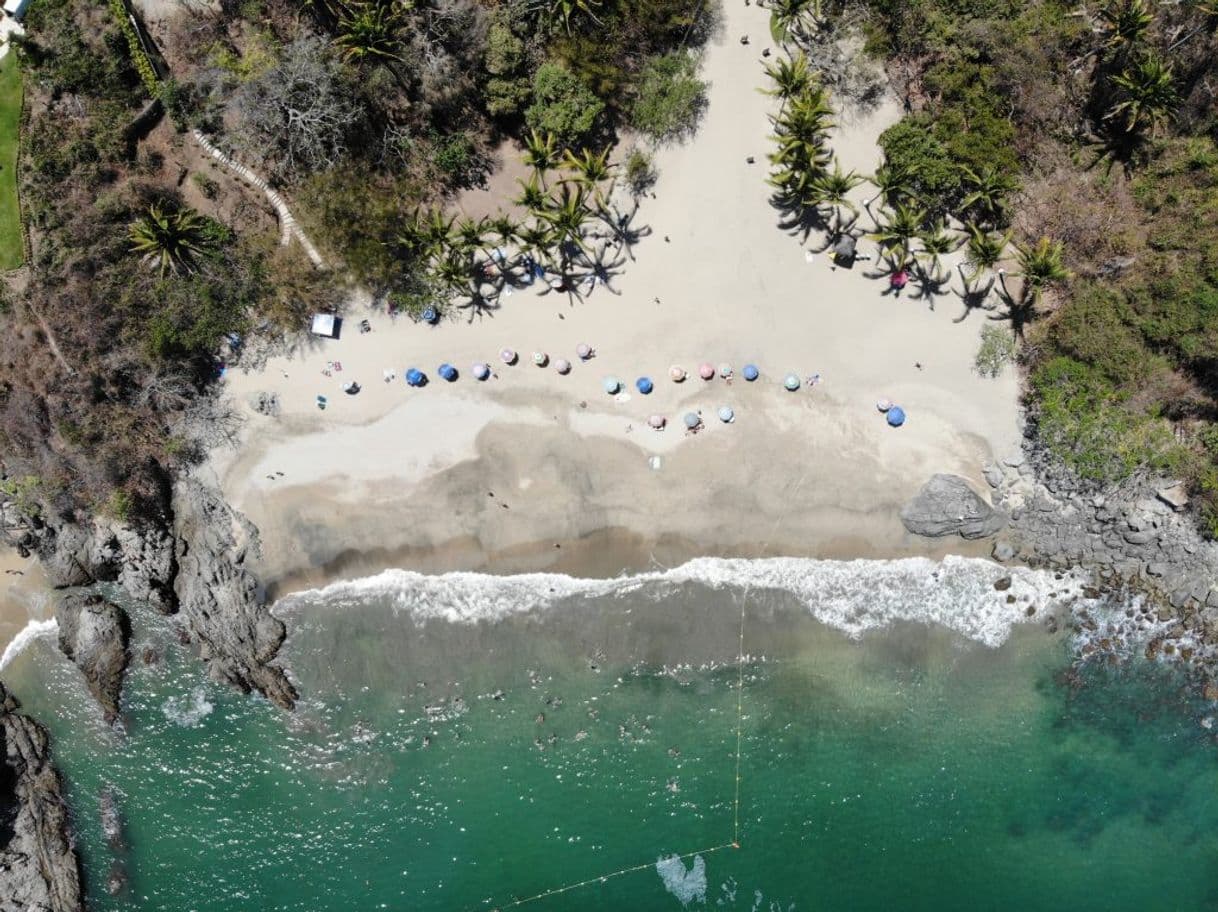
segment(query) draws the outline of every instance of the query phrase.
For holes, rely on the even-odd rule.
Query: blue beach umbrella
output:
[[[683,416],[683,420],[686,427],[691,430],[701,425],[701,417],[694,412],[688,412]]]
[[[407,384],[413,387],[421,387],[426,381],[426,377],[423,372],[415,368],[411,367],[405,373],[405,377]]]
[[[752,382],[758,378],[759,374],[758,368],[752,364],[746,364],[742,370],[742,375],[746,381]]]
[[[799,389],[800,385],[800,379],[798,375],[794,373],[789,373],[784,380],[784,386],[789,391],[795,391]]]
[[[651,393],[653,389],[653,381],[648,377],[644,376],[638,378],[635,384],[638,391],[642,394],[646,395]]]
[[[906,421],[906,415],[902,408],[898,406],[892,406],[886,413],[887,423],[893,427],[900,427]]]
[[[437,323],[439,314],[434,307],[426,307],[422,314],[422,320],[427,323],[433,325]]]
[[[611,395],[615,394],[621,389],[621,383],[616,377],[608,376],[602,380],[602,386],[605,392]]]
[[[458,379],[458,372],[454,366],[446,362],[440,365],[437,372],[441,378],[448,382],[452,382]]]
[[[718,410],[718,416],[723,423],[730,423],[734,421],[734,413],[733,409],[726,405],[720,407]]]

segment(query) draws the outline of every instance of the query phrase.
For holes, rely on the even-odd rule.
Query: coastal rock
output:
[[[901,511],[901,519],[907,530],[915,534],[932,537],[957,534],[966,539],[980,538],[995,534],[1005,526],[1008,520],[1006,515],[996,510],[971,488],[964,478],[947,474],[935,474]]]
[[[1008,541],[997,541],[992,550],[992,555],[995,560],[1002,562],[1007,562],[1015,558],[1017,551]]]
[[[59,630],[58,641],[61,650],[83,673],[90,691],[101,706],[107,723],[117,719],[123,678],[129,659],[128,647],[130,636],[129,620],[122,609],[96,595],[72,593],[60,598],[55,612]]]
[[[60,777],[50,762],[47,732],[32,719],[16,711],[16,703],[0,683],[0,748],[3,766],[0,770],[0,910],[11,912],[78,912],[83,909],[79,861],[72,843],[67,809],[62,799]]]
[[[225,502],[219,492],[192,479],[185,479],[175,486],[173,502],[177,546],[175,588],[178,605],[186,631],[200,646],[200,653],[214,679],[231,684],[245,692],[256,691],[283,708],[293,708],[297,694],[282,668],[272,663],[287,632],[283,624],[268,611],[255,578],[246,567],[247,558],[258,552],[258,535],[253,525]]]

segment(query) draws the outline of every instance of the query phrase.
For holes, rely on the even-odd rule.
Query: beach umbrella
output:
[[[489,367],[486,363],[478,362],[473,365],[472,371],[475,378],[480,381],[484,381],[489,378],[491,372]]]
[[[642,394],[646,395],[651,393],[653,389],[653,381],[648,377],[644,376],[638,378],[635,384],[638,391]]]
[[[616,377],[608,376],[602,380],[602,386],[605,392],[611,395],[615,394],[621,389],[621,383]]]
[[[412,367],[405,372],[405,379],[409,386],[416,387],[422,386],[426,379],[424,373],[417,369]]]
[[[654,429],[663,429],[666,425],[666,419],[663,415],[655,414],[650,416],[648,423]]]
[[[594,354],[592,347],[586,343],[579,343],[576,348],[577,356],[582,360],[589,360]]]
[[[516,363],[517,357],[517,353],[513,350],[509,348],[503,348],[500,353],[500,357],[503,362],[508,365],[512,365]]]
[[[439,315],[437,311],[434,307],[426,307],[422,314],[422,320],[427,323],[433,325],[438,322]]]
[[[902,408],[894,405],[887,412],[886,416],[888,424],[893,427],[900,427],[905,422],[906,416]]]
[[[722,422],[727,423],[734,421],[734,411],[730,407],[725,405],[720,407],[718,410],[718,416]]]
[[[752,364],[746,364],[742,371],[742,375],[746,381],[752,382],[758,378],[759,374],[758,368]]]
[[[845,235],[838,241],[834,247],[834,257],[839,263],[848,264],[852,264],[856,257],[857,253],[857,243],[855,238],[849,235]]]
[[[454,382],[458,377],[458,372],[454,366],[446,362],[442,364],[438,367],[437,372],[441,378],[448,382]]]
[[[568,374],[572,368],[570,362],[564,359],[557,359],[554,364],[555,368],[559,374],[564,375]]]
[[[788,373],[784,380],[784,386],[789,391],[795,391],[799,389],[800,385],[800,379],[796,373]]]
[[[669,368],[669,376],[672,381],[679,383],[684,381],[686,377],[686,373],[683,368],[676,365],[674,365]]]
[[[540,367],[545,367],[549,361],[548,355],[543,352],[534,352],[532,357],[534,364]]]
[[[882,398],[877,401],[876,406],[878,410],[883,413],[888,412],[892,407],[893,403],[886,398]]]
[[[733,371],[730,365],[726,363],[719,364],[718,373],[721,378],[727,379],[733,376]]]
[[[700,426],[701,422],[700,416],[693,412],[689,412],[684,415],[683,420],[686,427],[691,430]]]
[[[700,365],[698,370],[701,378],[705,380],[710,380],[714,378],[715,374],[715,368],[709,363],[705,362]]]

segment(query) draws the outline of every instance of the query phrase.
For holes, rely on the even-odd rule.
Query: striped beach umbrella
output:
[[[788,391],[795,391],[799,389],[801,381],[798,375],[794,373],[790,373],[785,376],[784,385]]]

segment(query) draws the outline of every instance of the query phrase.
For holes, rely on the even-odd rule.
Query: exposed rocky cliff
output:
[[[190,479],[179,482],[174,493],[176,564],[175,591],[185,627],[200,645],[202,658],[207,662],[212,676],[246,691],[255,690],[282,707],[291,708],[298,694],[280,667],[272,663],[287,632],[283,624],[268,612],[256,580],[246,567],[246,560],[257,552],[258,542],[257,530],[245,517],[231,508],[217,491]]]
[[[128,647],[130,638],[129,620],[122,609],[97,595],[74,592],[61,597],[56,608],[59,646],[66,656],[77,665],[85,678],[90,691],[99,703],[108,722],[117,719],[123,678],[129,659]]]
[[[83,909],[79,861],[69,835],[68,813],[61,795],[60,778],[50,763],[47,734],[38,723],[16,711],[17,704],[0,683],[0,912],[75,912]]]
[[[272,663],[286,634],[283,624],[271,615],[255,579],[247,568],[247,559],[258,553],[257,529],[225,503],[220,493],[190,478],[177,481],[167,515],[162,521],[134,527],[98,518],[90,522],[54,521],[29,515],[13,502],[0,505],[4,531],[18,548],[39,554],[53,587],[86,587],[101,582],[117,583],[131,600],[143,602],[168,615],[176,615],[187,635],[197,643],[213,677],[247,691],[255,690],[282,707],[292,708],[297,694],[281,668]]]

